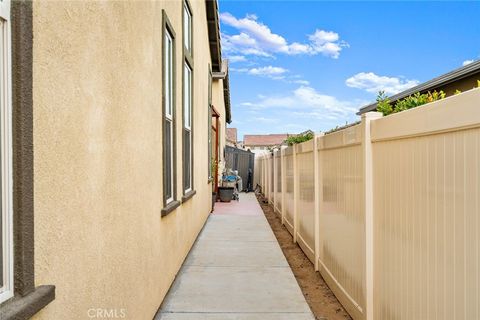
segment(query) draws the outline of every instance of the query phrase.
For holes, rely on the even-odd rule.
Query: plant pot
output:
[[[223,202],[229,202],[232,200],[233,196],[234,188],[232,187],[219,187],[218,189],[220,201]]]
[[[211,212],[215,211],[214,210],[215,203],[217,200],[217,194],[216,192],[212,192],[212,207]]]

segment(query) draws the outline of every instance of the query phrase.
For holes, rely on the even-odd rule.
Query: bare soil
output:
[[[336,298],[323,279],[319,272],[315,272],[314,266],[296,243],[293,243],[291,235],[284,225],[282,225],[280,217],[274,213],[273,207],[267,203],[261,195],[257,195],[257,199],[260,204],[265,215],[293,272],[305,298],[317,320],[339,320],[352,319]]]

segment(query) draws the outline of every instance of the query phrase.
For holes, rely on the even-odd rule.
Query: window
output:
[[[184,18],[183,34],[184,40],[184,47],[192,57],[192,16],[190,8],[188,3],[186,1],[184,4],[184,14],[183,12]]]
[[[173,170],[173,155],[174,151],[173,146],[173,126],[174,128],[173,110],[173,39],[168,30],[165,33],[165,40],[164,38],[165,48],[164,56],[165,62],[165,90],[164,94],[165,104],[165,114],[164,131],[165,137],[164,139],[165,143],[164,147],[165,157],[165,194],[166,204],[168,204],[174,200],[173,191],[174,187]]]
[[[184,170],[183,174],[184,178],[184,188],[185,194],[193,190],[192,184],[192,133],[192,71],[189,65],[185,61],[184,70],[184,157],[183,162],[184,166]]]
[[[193,186],[193,125],[193,80],[193,39],[192,10],[187,0],[185,0],[183,8],[183,46],[184,44],[183,57],[184,66],[183,75],[183,159],[183,193],[182,202],[187,200],[192,197],[195,193]]]
[[[212,167],[213,163],[212,144],[212,75],[211,70],[209,65],[208,82],[208,177],[210,180],[213,176]]]
[[[166,15],[164,10],[163,16],[164,23],[163,28],[163,116],[163,182],[164,190],[163,194],[164,206],[162,210],[162,217],[174,210],[180,204],[176,199],[176,172],[175,158],[176,144],[175,127],[176,129],[175,118],[176,111],[175,104],[175,35]]]
[[[0,140],[1,176],[0,193],[1,191],[0,206],[1,213],[0,220],[0,304],[13,296],[13,221],[12,198],[12,130],[11,116],[12,112],[11,103],[11,64],[10,1],[5,0],[0,2],[0,110]]]

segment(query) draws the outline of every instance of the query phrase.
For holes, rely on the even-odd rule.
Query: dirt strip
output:
[[[257,195],[257,198],[268,221],[292,270],[301,289],[309,305],[317,320],[339,320],[352,319],[345,310],[336,298],[325,282],[320,273],[314,271],[314,266],[306,256],[298,245],[293,243],[291,234],[288,231],[281,223],[281,219],[274,211],[271,205],[267,204],[262,196]]]

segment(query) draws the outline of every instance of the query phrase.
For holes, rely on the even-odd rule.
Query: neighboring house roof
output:
[[[390,102],[395,102],[399,100],[409,96],[417,92],[424,92],[436,90],[444,86],[457,81],[476,74],[480,74],[480,59],[479,61],[474,62],[428,81],[417,86],[416,86],[390,97]],[[360,110],[357,114],[362,114],[371,111],[375,111],[377,107],[377,103],[373,103],[360,109]]]
[[[288,138],[289,134],[269,134],[267,135],[244,135],[244,145],[247,146],[273,146],[282,144],[287,138]]]
[[[226,138],[227,140],[232,142],[237,143],[237,128],[227,128],[226,131]]]

